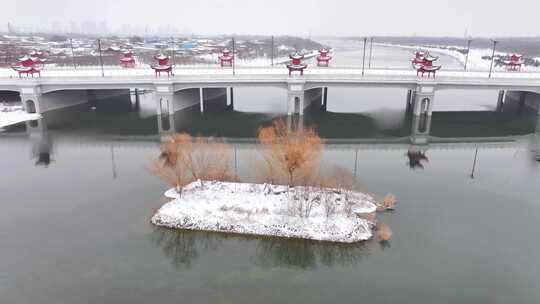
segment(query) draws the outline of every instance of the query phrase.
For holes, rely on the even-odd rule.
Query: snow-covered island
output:
[[[180,196],[174,188],[167,191],[165,195],[172,200],[158,209],[151,219],[152,223],[159,226],[182,229],[258,235],[349,243],[371,239],[377,205],[374,198],[364,193],[346,190],[315,187],[294,187],[266,184],[236,183],[198,180],[184,187]]]
[[[0,129],[8,126],[27,121],[31,120],[35,120],[41,118],[41,114],[32,113],[28,113],[20,106],[8,106],[0,105]]]

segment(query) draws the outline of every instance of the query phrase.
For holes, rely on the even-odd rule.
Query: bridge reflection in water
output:
[[[53,153],[61,153],[63,144],[70,143],[78,145],[104,147],[118,146],[157,147],[160,138],[177,132],[186,132],[194,135],[226,137],[238,151],[237,155],[241,158],[254,151],[254,138],[259,127],[271,124],[274,119],[283,119],[292,127],[314,127],[327,142],[329,159],[335,159],[335,151],[346,151],[349,159],[356,159],[358,151],[367,149],[402,150],[408,166],[412,169],[422,168],[428,165],[430,149],[449,148],[468,149],[510,146],[522,141],[530,141],[533,158],[539,158],[538,137],[540,133],[540,119],[538,113],[540,95],[531,92],[511,91],[489,91],[494,100],[481,100],[483,106],[472,111],[464,111],[474,94],[456,95],[451,91],[441,91],[435,104],[433,93],[393,88],[319,87],[306,90],[303,94],[303,106],[295,105],[293,113],[288,113],[289,107],[281,101],[287,98],[287,90],[280,88],[251,87],[192,89],[183,90],[176,98],[189,107],[155,110],[163,105],[155,103],[155,92],[136,90],[117,92],[90,92],[87,102],[66,108],[44,112],[43,119],[26,123],[25,133],[32,143],[32,154],[36,164],[47,165],[54,161]],[[344,166],[356,173],[354,160]],[[23,135],[14,128],[13,134],[13,138],[19,138]],[[366,109],[365,104],[371,104],[373,109]],[[405,103],[394,102],[400,97]]]
[[[269,124],[276,118],[285,119],[292,128],[312,126],[326,139],[327,147],[323,161],[337,164],[349,170],[356,176],[358,155],[367,150],[398,151],[403,159],[402,163],[412,169],[422,169],[429,165],[429,151],[441,149],[475,150],[518,147],[525,143],[529,144],[530,158],[540,160],[540,120],[536,112],[507,107],[509,112],[474,111],[454,113],[437,111],[430,116],[405,115],[399,124],[395,124],[389,129],[381,129],[371,116],[363,114],[322,113],[316,109],[303,116],[284,116],[240,113],[232,111],[224,112],[216,105],[217,112],[210,111],[202,115],[197,109],[177,112],[173,115],[163,114],[158,116],[141,118],[136,111],[130,115],[109,113],[79,112],[79,119],[66,120],[66,115],[46,114],[44,118],[26,123],[24,132],[12,131],[5,141],[29,141],[33,162],[37,165],[54,165],[55,155],[61,154],[63,149],[76,146],[98,149],[105,149],[111,153],[111,164],[114,168],[115,151],[125,149],[145,149],[157,152],[161,138],[176,132],[188,132],[195,135],[208,136],[224,136],[235,149],[235,174],[250,178],[252,169],[249,165],[258,149],[254,136],[258,127]],[[474,125],[465,123],[455,117],[466,117],[465,121],[473,121]],[[89,123],[89,116],[97,119]]]

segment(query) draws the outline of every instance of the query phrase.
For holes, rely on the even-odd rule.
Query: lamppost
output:
[[[369,57],[368,68],[371,69],[372,56],[373,42],[374,38],[372,36],[370,39],[370,48]]]
[[[70,38],[70,45],[72,53],[72,60],[74,68],[74,69],[78,69],[76,67],[75,57],[73,45],[72,38]]]
[[[235,66],[236,56],[235,43],[235,39],[236,38],[232,37],[232,46],[233,50],[232,53],[233,51],[232,57],[233,55],[232,64],[233,75],[235,75]]]
[[[274,66],[274,48],[275,50],[274,43],[274,36],[271,36],[271,65]]]
[[[97,40],[98,44],[99,54],[100,63],[101,67],[102,77],[104,77],[104,71],[102,55],[101,42],[101,40],[99,39]]]
[[[366,49],[367,38],[365,37],[363,40],[363,52],[362,69],[362,76],[364,76],[365,63]]]
[[[467,50],[465,62],[464,67],[464,71],[467,71],[468,59],[469,59],[470,47],[472,40],[473,39],[468,39],[467,42]]]
[[[172,52],[171,56],[172,58],[173,66],[175,66],[175,42],[174,37],[171,37],[172,48],[171,52]]]
[[[488,78],[491,78],[493,68],[495,52],[496,50],[496,46],[498,42],[498,41],[492,39],[491,41],[493,42],[493,47],[491,59],[490,69]]]

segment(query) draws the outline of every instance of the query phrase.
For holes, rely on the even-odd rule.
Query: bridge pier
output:
[[[410,90],[407,90],[406,104],[405,111],[406,114],[410,114],[412,112],[414,101],[414,90],[408,89]]]
[[[37,86],[33,86],[31,87],[22,87],[20,90],[20,97],[23,108],[27,113],[36,113],[41,114],[43,109],[42,102],[42,96],[40,88]]]
[[[429,140],[431,125],[433,106],[435,91],[433,87],[420,87],[419,89],[407,95],[412,98],[412,108],[413,116],[412,114],[411,134],[410,139],[412,144],[427,144]]]
[[[234,98],[233,87],[227,87],[226,90],[226,97],[227,102],[226,104],[229,109],[234,110]]]
[[[175,122],[174,118],[175,118],[174,114],[163,113],[165,114],[161,114],[157,115],[158,129],[158,134],[162,137],[174,134],[175,132]]]
[[[302,116],[304,113],[305,104],[304,101],[304,85],[305,81],[300,81],[291,79],[288,84],[288,93],[287,114],[290,115],[297,114]]]
[[[203,113],[204,113],[204,92],[202,86],[199,90],[199,96],[200,112]]]
[[[424,115],[431,116],[432,114],[434,99],[435,95],[434,88],[430,87],[423,87],[418,90],[414,92],[413,105],[413,115],[416,116]]]
[[[535,132],[538,135],[540,135],[540,112],[539,110],[537,117]]]
[[[322,88],[321,101],[321,111],[326,112],[327,110],[327,101],[328,91],[328,87],[324,87]]]
[[[506,96],[506,91],[504,90],[500,90],[498,95],[498,99],[496,108],[496,112],[501,112],[503,111],[504,103]]]
[[[133,97],[132,100],[132,110],[135,111],[139,111],[140,109],[140,99],[139,92],[137,88],[130,90],[130,96]]]
[[[155,95],[157,111],[157,115],[166,114],[164,113],[170,114],[174,114],[173,100],[174,98],[174,91],[172,86],[157,86],[155,91]]]

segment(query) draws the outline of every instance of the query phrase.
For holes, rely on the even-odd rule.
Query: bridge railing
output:
[[[226,68],[194,66],[189,68],[182,66],[174,70],[175,75],[168,78],[178,80],[189,77],[200,79],[242,79],[246,78],[261,79],[277,79],[284,80],[289,79],[287,70],[282,67],[238,67],[233,75],[232,69]],[[305,79],[315,78],[326,79],[344,79],[348,78],[417,80],[421,79],[427,81],[434,78],[418,78],[414,70],[405,68],[383,69],[379,68],[365,69],[362,77],[362,66],[349,66],[334,66],[327,68],[309,67],[305,72]],[[44,70],[41,78],[18,78],[11,69],[0,69],[0,79],[9,79],[13,77],[13,81],[40,80],[44,81],[55,80],[69,81],[87,79],[103,79],[100,67],[89,67],[74,69],[59,67],[51,67]],[[153,71],[149,68],[124,69],[112,66],[103,68],[104,78],[121,80],[130,79],[140,79],[155,78]],[[448,79],[457,80],[470,80],[475,79],[489,81],[487,71],[444,70],[437,74],[436,81]],[[540,79],[540,72],[519,72],[497,71],[492,76],[491,80],[502,79],[518,79],[534,81]],[[168,79],[164,76],[157,79]],[[296,75],[292,77],[301,77]]]

